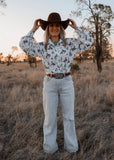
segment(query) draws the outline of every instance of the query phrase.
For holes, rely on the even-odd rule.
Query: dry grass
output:
[[[14,64],[7,66],[4,64],[0,64],[0,159],[3,160],[71,160],[114,160],[113,149],[114,148],[113,141],[113,116],[114,108],[113,110],[114,98],[114,60],[109,62],[103,62],[103,69],[102,73],[97,73],[96,65],[91,62],[84,62],[79,65],[80,70],[73,74],[73,77],[75,89],[75,117],[77,134],[80,146],[79,152],[72,154],[65,151],[63,147],[64,140],[63,133],[63,126],[61,109],[59,104],[58,111],[58,135],[57,139],[59,147],[59,151],[58,151],[52,155],[44,153],[42,148],[43,138],[43,132],[42,128],[43,124],[44,116],[42,104],[42,91],[44,72],[43,66],[39,63],[37,68],[30,68],[28,64],[21,63],[19,64]]]

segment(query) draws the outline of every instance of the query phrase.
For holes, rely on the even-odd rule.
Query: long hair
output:
[[[44,40],[45,48],[47,51],[47,44],[50,37],[49,32],[49,26],[47,26],[47,27],[44,34]],[[63,41],[64,45],[65,47],[67,43],[66,44],[65,36],[65,32],[62,26],[61,26],[59,38]]]

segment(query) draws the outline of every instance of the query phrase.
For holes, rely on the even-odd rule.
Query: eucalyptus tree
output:
[[[5,0],[0,0],[0,6],[4,6],[2,7],[6,6],[6,4]]]
[[[0,53],[0,64],[1,62],[3,57],[3,53]]]
[[[110,54],[110,49],[109,49],[111,45],[110,46],[109,40],[111,32],[112,27],[111,24],[112,19],[113,21],[114,15],[112,11],[111,7],[103,4],[95,4],[93,0],[76,0],[77,5],[78,7],[77,11],[72,11],[72,14],[77,16],[79,17],[83,17],[82,26],[82,27],[86,28],[90,28],[88,29],[91,30],[94,36],[95,41],[94,44],[94,50],[93,52],[95,53],[94,58],[96,59],[97,63],[97,67],[99,72],[103,71],[102,70],[102,66],[101,63],[104,56],[105,58],[105,54],[108,54],[108,58]]]
[[[0,6],[2,7],[6,7],[7,6],[6,1],[7,0],[0,0]],[[0,9],[0,14],[4,15],[4,14]]]

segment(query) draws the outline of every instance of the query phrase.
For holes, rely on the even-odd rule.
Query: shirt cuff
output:
[[[28,32],[27,36],[32,37],[33,37],[34,33],[35,32],[29,31],[31,32]]]
[[[78,28],[74,31],[78,32],[82,32],[82,29],[80,27],[76,27]]]

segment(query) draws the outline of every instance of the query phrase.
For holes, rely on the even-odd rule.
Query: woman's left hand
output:
[[[76,25],[75,21],[69,18],[68,19],[70,23],[69,24],[72,28],[77,29],[77,25]]]

